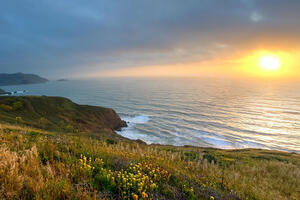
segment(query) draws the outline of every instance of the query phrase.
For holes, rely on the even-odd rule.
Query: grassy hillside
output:
[[[178,147],[153,145],[149,146],[131,141],[125,141],[96,137],[92,134],[68,133],[58,133],[23,127],[1,124],[0,129],[0,199],[211,199],[300,199],[300,155],[296,154],[273,151],[248,149],[240,150],[221,150],[208,148]]]
[[[35,96],[24,96],[20,97],[6,96],[2,96],[0,99],[0,121],[15,124],[28,126],[61,132],[109,132],[113,134],[113,129],[118,129],[127,124],[121,120],[114,110],[106,108],[92,106],[78,105],[65,98],[59,97],[49,97],[43,96],[39,97]]]

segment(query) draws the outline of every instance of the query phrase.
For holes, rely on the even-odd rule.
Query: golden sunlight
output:
[[[295,78],[300,76],[296,63],[300,56],[299,52],[276,51],[262,50],[256,50],[250,53],[249,53],[244,56],[240,57],[236,63],[236,72],[238,76],[244,75],[250,77],[264,78],[289,79]]]
[[[281,65],[280,58],[275,56],[265,55],[260,58],[259,65],[261,68],[262,69],[266,71],[275,71],[279,70],[279,69]]]

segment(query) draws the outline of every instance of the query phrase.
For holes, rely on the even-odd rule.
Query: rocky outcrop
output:
[[[125,121],[121,120],[117,113],[112,109],[109,109],[105,116],[105,120],[108,126],[109,126],[114,130],[119,130],[117,131],[121,130],[122,127],[127,127],[127,125]]]

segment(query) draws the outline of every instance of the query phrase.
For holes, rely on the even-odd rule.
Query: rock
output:
[[[63,79],[59,79],[56,81],[63,82],[68,81],[68,79],[62,78]]]
[[[112,129],[115,130],[120,131],[122,127],[127,127],[127,123],[125,121],[121,120],[117,113],[112,109],[109,109],[108,114],[106,116],[107,125],[108,123]]]
[[[135,140],[138,144],[147,145],[147,143],[139,139]]]

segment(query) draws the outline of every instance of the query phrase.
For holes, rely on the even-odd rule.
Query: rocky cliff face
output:
[[[98,131],[104,129],[119,130],[123,127],[127,126],[126,122],[120,119],[118,115],[113,109],[100,107],[83,105],[76,105],[76,110],[74,114],[75,118],[73,118],[80,129],[87,131]]]
[[[117,113],[112,109],[109,109],[105,116],[105,120],[108,126],[109,126],[114,130],[121,130],[122,127],[127,127],[127,125],[125,121],[121,120]]]
[[[32,126],[43,129],[67,132],[101,132],[119,130],[126,125],[126,122],[122,121],[116,112],[112,109],[94,106],[80,105],[74,103],[68,99],[60,97],[33,96],[11,97],[0,97],[0,122],[15,123]]]

